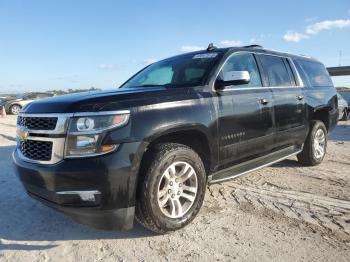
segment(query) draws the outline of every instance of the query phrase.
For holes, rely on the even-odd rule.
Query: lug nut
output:
[[[173,195],[170,197],[174,198],[175,196],[175,194],[171,194]]]
[[[180,195],[181,193],[182,192],[178,191],[177,195]]]
[[[175,182],[178,183],[178,178],[177,179],[176,177]]]
[[[179,187],[182,187],[182,183],[179,183]]]
[[[170,182],[169,185],[172,186],[173,184],[173,182]]]
[[[173,191],[169,189],[168,192],[168,194],[171,194],[172,192]]]

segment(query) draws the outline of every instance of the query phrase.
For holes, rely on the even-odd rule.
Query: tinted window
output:
[[[318,86],[316,87],[323,86],[331,86],[333,85],[328,73],[327,69],[324,66],[324,65],[318,62],[302,60],[296,60],[297,64],[301,65],[300,66],[303,70],[305,74],[306,74],[309,81],[312,86]]]
[[[249,84],[235,85],[235,87],[260,87],[262,86],[261,79],[257,65],[255,59],[253,55],[248,53],[237,53],[230,57],[225,64],[221,72],[219,77],[222,77],[223,73],[229,72],[232,71],[248,71],[250,75],[250,80]]]
[[[263,55],[261,55],[261,62],[265,72],[268,78],[270,87],[271,86],[292,86],[294,85],[291,80],[290,76],[288,72],[285,64],[283,60],[283,58],[275,56]]]
[[[126,82],[122,87],[134,87],[157,86],[163,86],[172,87],[181,86],[179,87],[188,86],[193,86],[202,84],[205,78],[213,67],[213,66],[220,58],[222,54],[214,52],[203,53],[191,54],[183,55],[163,60],[155,63],[147,67]]]

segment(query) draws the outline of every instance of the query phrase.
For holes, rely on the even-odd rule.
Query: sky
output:
[[[296,54],[302,54],[316,58],[327,66],[350,65],[350,0],[322,0],[247,1],[165,0],[146,1],[62,0],[53,1],[41,0],[0,0],[0,92],[18,92],[42,90],[87,88],[94,87],[104,89],[109,89],[117,87],[140,69],[150,63],[174,55],[207,47],[212,42],[218,47],[260,44],[266,48],[284,51]],[[350,86],[350,76],[333,78],[336,86]]]

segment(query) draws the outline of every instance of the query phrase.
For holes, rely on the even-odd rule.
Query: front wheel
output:
[[[153,159],[139,187],[138,198],[136,208],[136,219],[149,230],[159,233],[164,233],[182,228],[191,222],[198,213],[202,205],[206,188],[206,175],[204,166],[201,159],[195,151],[184,145],[172,143],[164,143],[156,146]]]
[[[298,161],[304,165],[311,166],[317,165],[321,163],[326,153],[327,143],[327,130],[323,122],[319,121],[312,121],[310,131],[308,136],[304,144],[303,151],[297,155]]]

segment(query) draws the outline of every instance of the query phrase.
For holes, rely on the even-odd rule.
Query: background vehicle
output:
[[[222,182],[242,175],[292,156],[296,156],[302,165],[316,165],[321,163],[325,155],[327,146],[327,134],[336,126],[338,118],[337,93],[323,64],[311,58],[267,50],[255,45],[238,48],[216,48],[211,45],[206,50],[180,55],[157,62],[143,69],[115,91],[109,91],[62,96],[34,102],[27,106],[18,118],[18,145],[13,155],[16,171],[25,188],[30,195],[86,224],[105,229],[131,229],[135,218],[148,229],[161,233],[179,229],[191,222],[200,210],[208,183]]]
[[[27,93],[19,95],[13,98],[14,99],[6,100],[4,103],[5,109],[7,113],[17,115],[24,106],[36,100],[46,98],[54,96],[53,95],[49,93],[45,93],[31,92],[32,93]]]
[[[346,100],[338,93],[337,96],[338,96],[338,100],[339,116],[339,120],[344,121],[346,121],[348,118],[350,110],[349,106]]]

